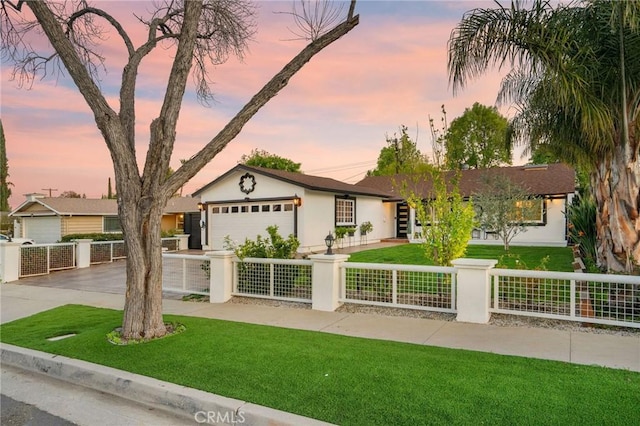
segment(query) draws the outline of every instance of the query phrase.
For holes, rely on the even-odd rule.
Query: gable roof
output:
[[[24,202],[11,213],[11,215],[20,216],[31,214],[38,215],[47,215],[52,213],[56,215],[113,216],[118,214],[117,200],[113,199],[64,198],[58,197],[37,197]],[[169,200],[164,210],[164,214],[172,214],[190,212],[198,212],[198,205],[199,199],[188,197],[174,197]]]
[[[321,177],[299,173],[259,167],[247,166],[243,164],[239,164],[234,167],[208,184],[194,192],[192,195],[197,196],[231,174],[240,171],[245,171],[259,174],[311,190],[343,194],[372,196],[383,198],[389,198],[394,195],[382,189],[345,183],[331,178]]]
[[[541,196],[561,195],[575,192],[575,171],[570,167],[561,163],[527,166],[499,167],[488,169],[482,169],[462,170],[460,175],[459,188],[461,195],[466,198],[480,191],[486,176],[497,175],[507,176],[511,181],[520,185],[532,195]],[[416,180],[408,175],[397,175],[395,176],[369,176],[360,181],[356,185],[393,193],[396,199],[402,199],[398,186],[404,182],[416,192],[425,198],[430,198],[432,193],[432,181],[424,179]],[[445,179],[449,183],[456,172],[446,172]]]

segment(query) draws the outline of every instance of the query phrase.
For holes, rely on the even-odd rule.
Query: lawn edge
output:
[[[89,362],[25,348],[0,342],[0,359],[3,364],[33,372],[119,397],[193,421],[196,413],[218,413],[229,420],[229,424],[236,423],[241,419],[248,424],[260,426],[275,425],[289,425],[294,426],[302,424],[311,426],[330,425],[329,423],[290,413],[203,391]]]

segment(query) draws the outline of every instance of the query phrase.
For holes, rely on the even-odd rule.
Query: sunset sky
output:
[[[451,31],[467,10],[494,4],[486,1],[361,1],[355,7],[361,22],[354,30],[319,54],[297,74],[283,91],[257,114],[231,144],[185,186],[185,195],[195,191],[235,165],[242,155],[257,147],[302,163],[304,173],[331,177],[352,183],[361,179],[368,169],[374,168],[379,151],[385,144],[385,135],[396,133],[401,124],[408,126],[411,135],[423,152],[430,152],[429,115],[439,122],[441,105],[445,105],[450,122],[475,102],[494,105],[500,78],[496,71],[479,80],[454,97],[449,85],[446,67],[447,41]],[[10,180],[14,185],[10,203],[14,209],[24,200],[23,194],[54,188],[53,196],[69,189],[96,199],[107,192],[107,179],[114,176],[111,158],[85,102],[67,76],[34,81],[32,89],[20,88],[10,79],[11,65],[2,62],[1,117],[5,132]],[[243,63],[233,59],[213,71],[215,102],[208,109],[195,101],[191,84],[182,108],[172,163],[174,169],[208,142],[249,99],[305,45],[300,41],[290,41],[293,24],[290,15],[273,13],[291,11],[291,2],[258,2],[257,34]],[[156,116],[165,88],[172,52],[160,49],[144,63],[138,82],[137,113],[137,149],[140,165],[145,157],[149,123]],[[124,58],[120,40],[112,35],[103,47],[108,72],[101,83],[113,108],[117,109],[117,89]],[[152,2],[95,2],[95,4],[126,20],[125,27],[141,41],[143,27],[132,16],[132,11],[143,15]],[[515,164],[525,162],[518,153],[514,159]],[[509,110],[502,107],[501,112],[507,116]]]

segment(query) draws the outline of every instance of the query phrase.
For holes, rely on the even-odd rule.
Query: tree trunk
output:
[[[640,164],[635,141],[633,137],[629,145],[619,145],[614,149],[613,154],[599,163],[595,171],[591,176],[593,190],[597,205],[596,227],[597,231],[597,265],[610,271],[623,272],[632,272],[634,267],[640,264]]]
[[[162,261],[161,228],[162,207],[165,203],[158,198],[145,198],[143,195],[142,200],[148,200],[148,208],[142,203],[137,203],[132,199],[127,200],[119,197],[119,209],[127,253],[127,277],[126,294],[122,328],[122,336],[126,339],[149,339],[163,336],[166,332],[162,314]]]

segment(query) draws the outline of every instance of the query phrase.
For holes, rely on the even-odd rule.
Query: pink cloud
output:
[[[418,145],[424,152],[430,149],[427,115],[440,118],[440,105],[445,104],[450,120],[459,115],[476,101],[490,105],[494,102],[500,78],[498,72],[470,85],[459,97],[452,97],[446,74],[446,42],[456,20],[439,20],[427,15],[432,5],[425,1],[425,14],[385,16],[371,15],[362,4],[361,22],[358,27],[313,59],[290,83],[287,87],[250,121],[240,135],[185,187],[185,192],[193,192],[236,164],[240,157],[255,148],[265,149],[303,163],[303,170],[325,170],[330,167],[359,163],[364,166],[318,173],[340,179],[348,179],[373,167],[379,151],[385,145],[385,134],[396,132],[400,123],[409,126],[412,135],[418,134]],[[7,139],[10,179],[15,185],[11,202],[15,208],[22,200],[21,194],[47,187],[76,191],[96,198],[106,192],[106,180],[113,174],[110,156],[85,102],[68,80],[61,84],[37,81],[32,91],[18,90],[2,69],[2,118]],[[260,3],[259,31],[244,62],[233,59],[211,71],[217,100],[209,109],[189,100],[184,101],[171,166],[178,168],[180,159],[191,157],[215,135],[252,95],[291,59],[305,43],[285,40],[293,37],[286,27],[292,24],[286,15],[272,14],[273,9],[288,11],[289,3]],[[143,62],[138,87],[137,112],[137,151],[140,165],[144,159],[150,121],[157,116],[165,88],[172,52],[160,49]],[[110,34],[103,47],[109,72],[102,82],[102,87],[111,88],[119,83],[124,62],[122,41]],[[130,16],[133,6],[141,14],[150,2],[118,4],[117,16]],[[109,93],[107,99],[114,109],[118,108],[118,93]],[[133,37],[138,43],[146,34],[137,29]],[[100,5],[107,8],[112,6],[107,2]],[[127,17],[127,22],[135,24],[135,20]]]

